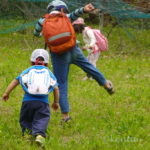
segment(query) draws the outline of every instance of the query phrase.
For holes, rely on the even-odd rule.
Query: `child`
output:
[[[42,145],[44,144],[46,135],[45,133],[47,128],[50,117],[50,112],[48,100],[48,93],[54,90],[54,101],[52,105],[53,110],[57,110],[59,106],[59,91],[56,79],[54,75],[50,71],[47,67],[49,62],[49,55],[47,51],[43,49],[37,49],[32,52],[31,59],[31,64],[32,66],[25,70],[9,84],[4,93],[2,97],[4,101],[8,100],[9,96],[9,95],[14,88],[20,83],[22,87],[25,92],[23,99],[20,115],[20,125],[22,129],[23,137],[25,132],[26,131],[34,137],[35,137],[35,142]],[[45,77],[45,73],[46,71],[46,75]]]
[[[92,65],[96,67],[96,63],[98,60],[100,56],[101,51],[100,50],[96,42],[97,42],[94,34],[92,29],[86,26],[83,18],[80,17],[72,23],[75,31],[77,33],[82,33],[83,37],[83,42],[84,40],[85,45],[82,49],[82,50],[86,50],[88,51],[88,55],[87,58]],[[89,78],[91,79],[91,76],[87,74],[87,75],[88,76],[83,79],[85,80]]]
[[[60,96],[59,102],[62,114],[62,121],[66,122],[70,120],[69,111],[70,111],[68,97],[68,79],[69,69],[71,64],[75,64],[87,73],[91,75],[93,79],[94,79],[102,86],[107,90],[109,94],[113,94],[114,93],[114,89],[111,83],[106,80],[105,76],[90,63],[89,62],[84,56],[78,45],[76,45],[68,51],[65,52],[61,54],[58,54],[51,51],[51,49],[50,48],[51,60],[52,62],[54,75],[55,75],[59,84]],[[52,15],[58,14],[62,12],[67,13],[66,15],[70,20],[72,22],[78,18],[80,16],[85,13],[88,13],[95,9],[93,5],[92,4],[88,4],[83,7],[79,8],[74,11],[70,13],[69,14],[68,7],[64,1],[60,0],[52,0],[54,1],[50,2],[47,8],[48,13]],[[42,17],[38,21],[38,22],[35,27],[34,34],[34,35],[38,37],[41,36],[41,33],[43,29],[43,25],[47,22],[45,22],[46,19]],[[60,34],[56,36],[54,36],[54,39],[62,36],[67,34]],[[62,28],[58,28],[59,31]]]

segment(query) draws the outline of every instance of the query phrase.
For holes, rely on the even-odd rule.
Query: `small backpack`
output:
[[[26,92],[33,95],[47,95],[50,91],[51,93],[52,87],[56,84],[56,80],[55,80],[51,77],[49,69],[45,68],[41,69],[31,68],[33,69],[30,69],[22,73],[21,76],[20,80],[19,80],[21,85],[25,92]]]
[[[75,46],[76,42],[75,32],[73,27],[68,17],[63,13],[60,13],[56,14],[47,14],[44,16],[45,18],[43,25],[43,35],[46,43],[50,50],[51,51],[55,53],[60,54],[69,50]]]
[[[106,37],[99,31],[101,30],[96,29],[92,29],[93,32],[95,36],[97,42],[96,43],[100,51],[104,51],[108,50],[108,41]],[[90,26],[89,29],[91,29]],[[87,28],[86,32],[88,30]]]

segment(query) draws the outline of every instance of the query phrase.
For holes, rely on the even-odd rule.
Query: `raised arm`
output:
[[[34,33],[35,36],[39,37],[41,34],[42,29],[44,20],[46,19],[44,18],[40,18],[35,26]]]
[[[93,5],[91,3],[89,4],[88,4],[81,8],[77,9],[69,14],[67,15],[73,23],[73,21],[74,21],[83,14],[86,13],[88,13],[94,10],[95,9]]]

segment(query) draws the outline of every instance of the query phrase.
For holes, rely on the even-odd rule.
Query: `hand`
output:
[[[53,102],[52,106],[53,110],[56,110],[54,111],[58,110],[59,106],[59,103]]]
[[[83,52],[85,49],[86,51],[86,47],[82,47]]]
[[[4,93],[2,97],[2,100],[7,101],[9,98],[9,94],[5,93]]]
[[[95,9],[93,5],[90,3],[84,6],[84,12],[90,12],[94,10]]]
[[[94,48],[91,46],[89,46],[88,49],[92,50]]]

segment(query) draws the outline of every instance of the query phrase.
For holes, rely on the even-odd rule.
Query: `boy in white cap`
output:
[[[53,91],[54,91],[54,101],[52,105],[52,109],[57,110],[59,106],[59,91],[57,81],[55,77],[51,71],[47,68],[49,61],[49,55],[47,51],[43,49],[37,49],[32,52],[32,53],[30,61],[32,66],[28,68],[25,70],[9,84],[4,93],[2,97],[4,101],[8,100],[9,96],[9,95],[14,88],[20,83],[25,93],[24,94],[21,110],[20,115],[20,125],[22,129],[23,136],[26,131],[35,138],[35,142],[42,145],[44,144],[46,135],[46,131],[50,117],[50,111],[48,98],[48,94]]]

